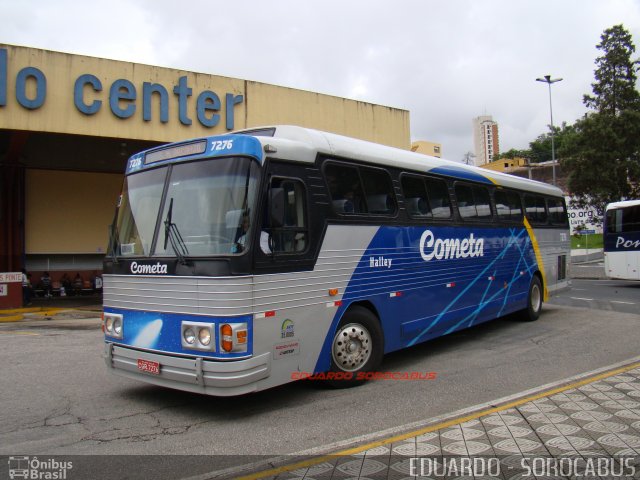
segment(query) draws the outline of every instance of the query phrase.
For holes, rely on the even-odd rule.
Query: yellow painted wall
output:
[[[411,144],[411,151],[428,155],[434,156],[440,158],[442,157],[442,148],[440,143],[431,142],[427,141],[416,141]]]
[[[26,254],[47,253],[105,253],[108,241],[108,227],[112,221],[116,201],[121,189],[123,176],[116,174],[106,174],[41,170],[26,170],[26,217],[25,222]]]
[[[487,164],[481,165],[481,168],[502,172],[509,172],[515,168],[526,167],[527,163],[526,159],[521,158],[517,157],[512,159],[504,159],[496,160]]]
[[[288,124],[308,127],[406,149],[410,148],[409,115],[408,111],[316,93],[253,82],[247,82],[247,96],[248,100],[247,115],[247,127],[275,124]]]
[[[12,129],[170,142],[190,138],[227,132],[225,121],[227,115],[225,98],[226,94],[243,95],[243,101],[234,108],[234,129],[277,124],[293,124],[319,129],[407,149],[410,148],[409,111],[283,87],[213,75],[145,65],[0,44],[0,49],[6,50],[7,65],[6,86],[6,106],[0,106],[0,129]],[[15,90],[17,73],[25,67],[38,68],[46,78],[46,99],[41,107],[31,110],[20,105],[16,99]],[[132,102],[120,101],[120,107],[135,103],[136,110],[131,118],[122,119],[113,114],[109,105],[109,89],[116,79],[130,80],[136,90],[136,100]],[[157,97],[152,100],[152,121],[143,121],[143,82],[160,83],[168,92],[168,123],[160,123]],[[206,90],[215,92],[221,100],[220,121],[216,127],[204,127],[196,118],[196,97]],[[77,109],[74,102],[74,86],[77,78],[84,74],[92,74],[102,82],[102,91],[96,93],[90,86],[83,89],[83,102],[102,101],[100,111],[88,116]],[[187,98],[187,116],[193,121],[189,127],[179,121],[178,98],[173,91],[181,76],[186,76],[193,95]],[[35,80],[29,79],[27,83],[27,97],[35,98]]]

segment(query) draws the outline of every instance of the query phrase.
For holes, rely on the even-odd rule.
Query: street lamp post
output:
[[[556,184],[556,162],[555,153],[554,134],[553,113],[552,108],[551,85],[553,83],[559,82],[563,80],[562,78],[552,79],[550,75],[546,75],[541,78],[537,78],[536,81],[543,82],[548,84],[549,92],[550,113],[551,123],[551,131],[552,153],[552,180],[554,187]]]

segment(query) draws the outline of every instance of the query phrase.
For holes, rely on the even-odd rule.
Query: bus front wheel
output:
[[[341,388],[352,387],[364,383],[375,371],[382,361],[384,345],[382,331],[377,318],[370,310],[361,306],[353,306],[345,314],[338,327],[332,343],[332,355],[331,366],[332,378],[328,380],[330,386]]]
[[[534,275],[531,281],[527,299],[527,308],[522,312],[524,321],[534,321],[538,319],[542,308],[543,298],[542,287],[540,279],[537,275]]]

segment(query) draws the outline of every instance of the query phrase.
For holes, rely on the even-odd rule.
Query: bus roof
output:
[[[552,185],[524,178],[485,169],[431,156],[326,132],[295,126],[282,125],[245,130],[237,133],[251,134],[255,131],[257,135],[274,134],[269,137],[258,137],[263,145],[269,145],[278,149],[277,158],[313,163],[318,153],[361,161],[369,163],[422,172],[428,172],[500,186],[556,196],[563,196],[562,190]]]
[[[621,208],[633,206],[639,206],[640,204],[640,199],[636,200],[629,200],[610,203],[606,206],[605,211],[607,211],[611,209]]]
[[[449,177],[554,196],[563,196],[562,190],[549,184],[409,151],[340,135],[297,126],[285,125],[275,125],[241,130],[226,134],[163,145],[131,156],[126,169],[126,175],[148,168],[163,164],[180,162],[201,157],[224,156],[238,154],[251,156],[261,163],[265,161],[265,153],[272,154],[279,159],[305,163],[315,163],[318,154],[339,158],[360,161],[386,167],[394,167],[404,170],[442,175]]]

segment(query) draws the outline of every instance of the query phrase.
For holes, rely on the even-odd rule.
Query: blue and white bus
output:
[[[604,234],[604,251],[605,271],[607,276],[612,279],[640,280],[640,200],[627,200],[608,204],[605,209]]]
[[[287,383],[304,373],[324,375],[342,385],[356,385],[381,366],[383,355],[520,310],[527,320],[536,320],[548,295],[568,287],[569,224],[562,190],[546,184],[342,136],[294,126],[276,126],[161,146],[130,157],[104,266],[104,306],[105,360],[112,373],[162,386],[221,396],[243,394]]]

